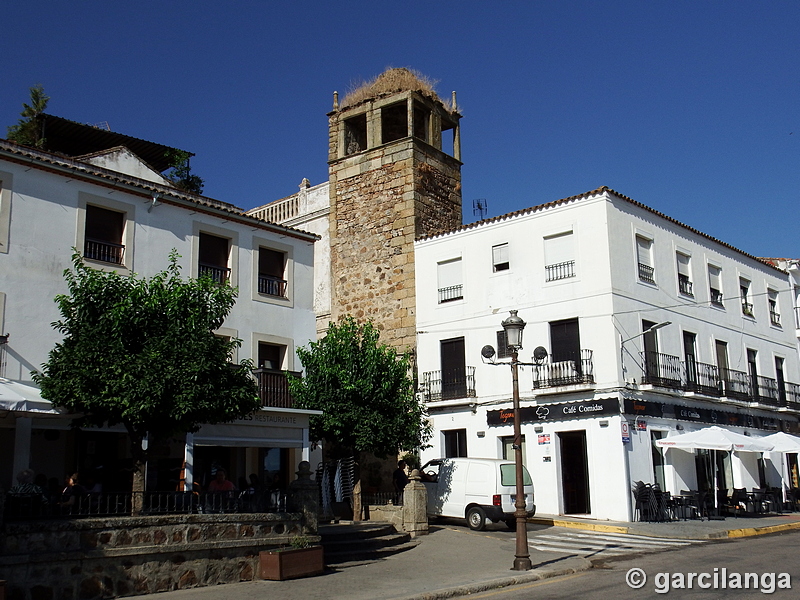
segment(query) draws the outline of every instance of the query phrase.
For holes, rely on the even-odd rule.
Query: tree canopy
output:
[[[31,146],[39,148],[43,148],[45,140],[42,134],[42,126],[39,117],[46,109],[49,98],[44,92],[42,85],[36,85],[30,89],[30,104],[23,103],[23,109],[18,123],[7,128],[7,139],[20,144]]]
[[[204,186],[204,179],[193,173],[190,164],[190,153],[180,150],[170,150],[165,154],[171,163],[171,170],[164,176],[171,181],[180,189],[187,192],[198,194],[202,193]]]
[[[430,437],[431,429],[427,421],[424,407],[415,397],[412,379],[409,374],[409,355],[399,355],[395,349],[379,342],[379,331],[369,322],[360,325],[350,316],[346,316],[337,323],[330,323],[326,337],[297,351],[304,368],[304,378],[290,377],[289,383],[291,392],[299,408],[323,410],[324,415],[311,418],[311,435],[352,452],[369,452],[382,457],[397,453],[400,449],[413,450],[421,448]]]
[[[64,272],[69,292],[56,298],[62,319],[52,324],[64,337],[51,352],[41,372],[32,374],[46,399],[79,415],[78,425],[123,424],[131,435],[134,451],[146,434],[161,439],[195,430],[202,424],[228,421],[248,415],[259,406],[256,384],[250,375],[251,364],[247,360],[235,367],[229,362],[233,351],[241,342],[214,335],[235,303],[237,291],[226,285],[220,285],[205,277],[195,280],[181,279],[177,252],[173,250],[166,270],[150,278],[100,271],[88,267],[77,252],[73,256],[73,268]]]

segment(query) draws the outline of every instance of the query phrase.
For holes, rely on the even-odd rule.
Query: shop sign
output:
[[[561,403],[543,404],[532,406],[525,406],[520,408],[521,423],[560,421],[614,415],[619,414],[619,401],[615,398],[605,398],[597,400]],[[502,409],[487,412],[487,424],[491,426],[514,424],[514,409]]]
[[[551,442],[550,438],[550,434],[539,434],[538,437],[538,443],[539,445],[550,444]]]
[[[629,424],[625,419],[621,419],[621,435],[623,443],[630,443],[631,439],[630,438]]]

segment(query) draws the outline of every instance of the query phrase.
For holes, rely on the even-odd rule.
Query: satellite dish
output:
[[[541,365],[546,358],[547,358],[548,354],[547,350],[543,346],[539,346],[535,348],[533,354],[534,360],[537,365]]]
[[[494,357],[495,355],[495,349],[490,345],[486,345],[482,348],[481,353],[481,355],[486,359],[490,359]]]

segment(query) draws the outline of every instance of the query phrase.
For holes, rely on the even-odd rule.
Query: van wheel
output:
[[[484,530],[486,523],[486,514],[482,508],[476,506],[469,509],[466,516],[470,529],[478,531]]]

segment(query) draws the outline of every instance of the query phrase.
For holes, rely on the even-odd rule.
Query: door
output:
[[[729,377],[728,368],[727,343],[723,341],[715,340],[715,350],[720,382],[720,393],[724,395],[728,392],[728,378]]]
[[[658,347],[657,332],[650,329],[657,324],[643,319],[642,324],[642,330],[645,332],[643,336],[644,352],[645,381],[649,383],[657,382],[660,376],[658,365]]]
[[[586,433],[584,429],[580,431],[562,432],[558,434],[560,442],[560,449],[563,509],[565,514],[587,514],[591,513],[588,460],[587,456]]]
[[[557,371],[559,377],[580,377],[582,371],[580,347],[579,323],[577,318],[550,322],[551,355],[550,359],[552,364],[561,363],[562,367],[566,364],[568,368]]]
[[[441,340],[440,345],[442,400],[466,397],[467,389],[465,355],[465,346],[464,337]]]
[[[697,373],[696,354],[695,348],[696,346],[696,334],[684,331],[683,334],[683,341],[686,371],[686,382],[689,389],[696,390],[698,381]]]

